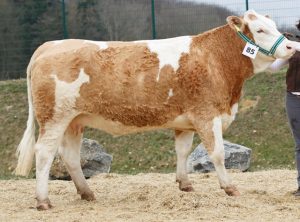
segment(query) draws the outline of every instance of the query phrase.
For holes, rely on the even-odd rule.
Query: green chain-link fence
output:
[[[242,15],[247,8],[254,9],[261,14],[268,14],[275,20],[282,31],[295,32],[294,25],[300,17],[297,13],[300,9],[300,0],[294,0],[180,0],[25,0],[0,0],[0,80],[25,77],[25,70],[34,49],[46,41],[67,38],[79,38],[103,41],[120,40],[126,41],[142,39],[163,38],[176,36],[197,34],[218,26],[225,24],[225,18],[229,15]]]

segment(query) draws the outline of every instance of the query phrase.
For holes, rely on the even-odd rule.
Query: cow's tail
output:
[[[15,170],[15,174],[17,175],[28,176],[29,173],[31,169],[34,156],[35,135],[35,121],[33,105],[31,87],[31,66],[33,61],[32,57],[31,60],[27,68],[27,91],[28,97],[29,111],[28,115],[27,126],[20,143],[18,146],[16,153],[18,160],[17,166]]]

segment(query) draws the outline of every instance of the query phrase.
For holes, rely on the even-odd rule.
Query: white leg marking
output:
[[[78,79],[71,83],[67,83],[58,79],[56,75],[51,75],[54,77],[56,85],[55,92],[55,103],[53,120],[45,125],[45,133],[39,136],[39,138],[35,146],[36,158],[36,178],[37,182],[36,193],[38,202],[37,209],[47,209],[48,207],[45,202],[48,202],[48,180],[50,168],[52,164],[55,154],[58,148],[61,143],[64,133],[67,127],[76,114],[74,110],[74,105],[76,101],[76,98],[80,96],[79,91],[82,84],[89,81],[89,76],[85,74],[83,69],[80,69],[80,71]]]
[[[222,188],[225,188],[231,185],[231,181],[228,176],[225,167],[224,162],[225,154],[223,141],[222,132],[222,122],[220,117],[215,117],[213,120],[213,129],[212,129],[214,134],[215,142],[214,150],[210,157],[214,164],[216,171],[218,175],[219,181]]]
[[[236,115],[236,114],[238,111],[238,103],[237,103],[233,105],[231,109],[231,115],[225,114],[224,113],[221,117],[222,121],[222,126],[223,130],[226,130],[231,124],[235,119]]]
[[[36,193],[38,202],[48,200],[48,180],[50,168],[52,164],[54,157],[62,138],[65,128],[63,125],[58,125],[53,127],[50,129],[46,129],[45,134],[40,136],[35,146],[36,158]]]
[[[236,103],[232,106],[231,110],[231,114],[233,117],[233,121],[235,118],[235,116],[238,111],[238,103]]]
[[[37,198],[39,201],[43,201],[47,199],[48,197],[48,183],[49,171],[57,148],[53,146],[48,146],[45,144],[41,143],[37,143],[35,147],[36,151],[36,194]]]
[[[80,153],[82,134],[76,135],[75,135],[71,132],[67,130],[63,138],[61,146],[59,148],[59,153],[64,161],[68,170],[69,173],[76,187],[79,194],[81,194],[82,198],[84,199],[93,200],[94,196],[87,183],[83,174],[80,162]]]
[[[191,185],[188,178],[187,173],[187,158],[191,150],[193,140],[194,132],[189,131],[185,131],[177,135],[175,135],[175,146],[177,157],[177,165],[176,178],[180,183],[181,188],[186,188],[186,186]]]

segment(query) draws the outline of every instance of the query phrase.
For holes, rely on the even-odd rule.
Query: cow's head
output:
[[[242,18],[235,16],[230,16],[226,19],[228,23],[235,31],[237,26],[241,31],[245,30],[246,26],[248,27],[253,37],[255,43],[264,49],[268,51],[272,48],[277,41],[282,35],[277,29],[275,22],[271,20],[269,16],[264,16],[257,13],[253,10],[248,10]],[[288,58],[295,53],[295,47],[296,47],[295,43],[285,38],[278,44],[278,45],[273,55],[269,56],[271,58],[264,58],[267,60],[273,60],[276,58]]]

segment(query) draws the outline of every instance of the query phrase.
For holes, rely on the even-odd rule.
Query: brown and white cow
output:
[[[179,183],[179,188],[184,191],[192,191],[193,187],[187,176],[186,160],[191,148],[194,132],[197,132],[205,145],[215,166],[221,187],[229,195],[239,195],[238,191],[229,178],[224,167],[224,151],[222,133],[234,119],[238,108],[238,103],[244,81],[255,73],[263,71],[277,58],[289,58],[295,51],[293,43],[286,39],[278,46],[274,56],[267,56],[259,52],[254,60],[241,54],[246,43],[237,35],[235,26],[239,27],[243,33],[263,48],[270,49],[280,35],[273,20],[249,10],[243,17],[230,16],[227,20],[228,24],[196,36],[187,36],[169,39],[129,42],[101,42],[73,39],[47,42],[38,48],[33,55],[27,70],[29,113],[27,127],[18,149],[19,158],[16,173],[20,175],[28,175],[31,168],[34,153],[36,157],[36,180],[37,208],[42,210],[52,208],[48,196],[48,182],[49,170],[57,150],[62,157],[82,199],[95,200],[94,194],[87,185],[80,166],[80,147],[84,126],[94,127],[115,135],[120,135],[164,128],[173,129],[175,133],[175,147],[177,155],[177,166],[176,179]],[[34,122],[35,117],[39,125],[39,136],[36,143],[34,136],[35,129]]]

